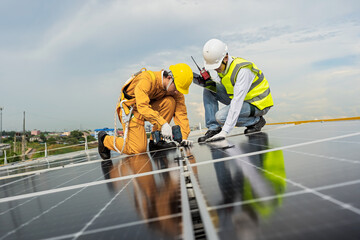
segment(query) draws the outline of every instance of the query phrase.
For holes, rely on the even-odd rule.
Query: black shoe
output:
[[[260,115],[260,120],[255,124],[251,126],[249,126],[245,129],[244,134],[247,134],[261,131],[262,127],[264,127],[264,126],[266,123],[265,119],[261,116]]]
[[[150,140],[149,143],[149,151],[159,150],[164,149],[172,148],[176,147],[176,144],[173,142],[167,142],[163,140],[162,140],[157,143],[156,143],[152,140]]]
[[[103,160],[107,160],[111,158],[111,151],[107,148],[105,147],[103,143],[105,136],[109,135],[104,131],[100,131],[98,134],[98,151],[100,156]]]
[[[205,134],[205,136],[203,136],[199,138],[198,137],[198,142],[205,142],[207,139],[212,137],[217,134],[221,132],[222,129],[220,128],[216,130],[208,130]]]
[[[150,140],[149,143],[148,147],[149,145],[149,151],[151,151],[155,150],[155,144],[153,140]]]

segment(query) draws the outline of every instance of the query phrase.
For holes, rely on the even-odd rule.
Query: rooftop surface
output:
[[[33,164],[4,167],[0,168],[0,239],[198,239],[360,239],[360,121],[341,121],[309,124],[265,126],[263,132],[244,136],[240,127],[224,141],[204,144],[195,143],[192,149],[177,148],[129,156],[120,156],[114,153],[111,160],[102,162],[96,151],[71,156],[53,161],[39,161]],[[198,136],[192,136],[195,142]]]

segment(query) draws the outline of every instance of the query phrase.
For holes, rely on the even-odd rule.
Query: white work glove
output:
[[[181,145],[182,146],[187,147],[191,147],[193,145],[193,141],[189,140],[182,140]]]
[[[222,130],[221,132],[206,140],[205,142],[209,142],[221,140],[225,139],[227,135],[227,132],[226,132]]]
[[[161,130],[161,134],[165,141],[168,140],[173,141],[172,136],[172,130],[171,126],[167,123],[166,122],[163,126],[162,124]]]
[[[215,149],[226,149],[234,147],[234,145],[230,143],[225,139],[223,140],[215,141],[211,142],[207,142],[209,143],[207,144]]]

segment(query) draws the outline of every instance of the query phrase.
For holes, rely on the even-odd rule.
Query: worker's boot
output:
[[[205,136],[203,136],[199,138],[198,139],[199,144],[200,142],[204,142],[208,139],[221,132],[222,129],[220,128],[216,130],[208,130],[205,134]]]
[[[100,131],[98,134],[98,151],[100,156],[103,160],[107,160],[111,158],[111,151],[107,148],[104,146],[103,142],[105,138],[108,134],[104,131]]]
[[[149,151],[160,150],[165,149],[172,148],[176,147],[176,144],[173,142],[167,142],[163,140],[160,140],[160,141],[156,143],[152,140],[150,140],[149,143]]]
[[[261,131],[262,127],[264,127],[264,126],[266,123],[265,119],[261,116],[260,115],[260,120],[255,124],[247,127],[244,132],[244,134],[247,134]]]

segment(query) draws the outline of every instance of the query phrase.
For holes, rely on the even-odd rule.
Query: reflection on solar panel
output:
[[[179,148],[128,156],[114,156],[111,161],[101,161],[96,152],[89,155],[80,155],[50,163],[39,163],[29,166],[0,167],[0,239],[148,239],[360,239],[360,121],[345,122],[311,123],[299,125],[266,126],[262,132],[246,136],[235,133],[223,141],[206,144],[196,144],[190,149]],[[193,136],[194,141],[199,136]]]

